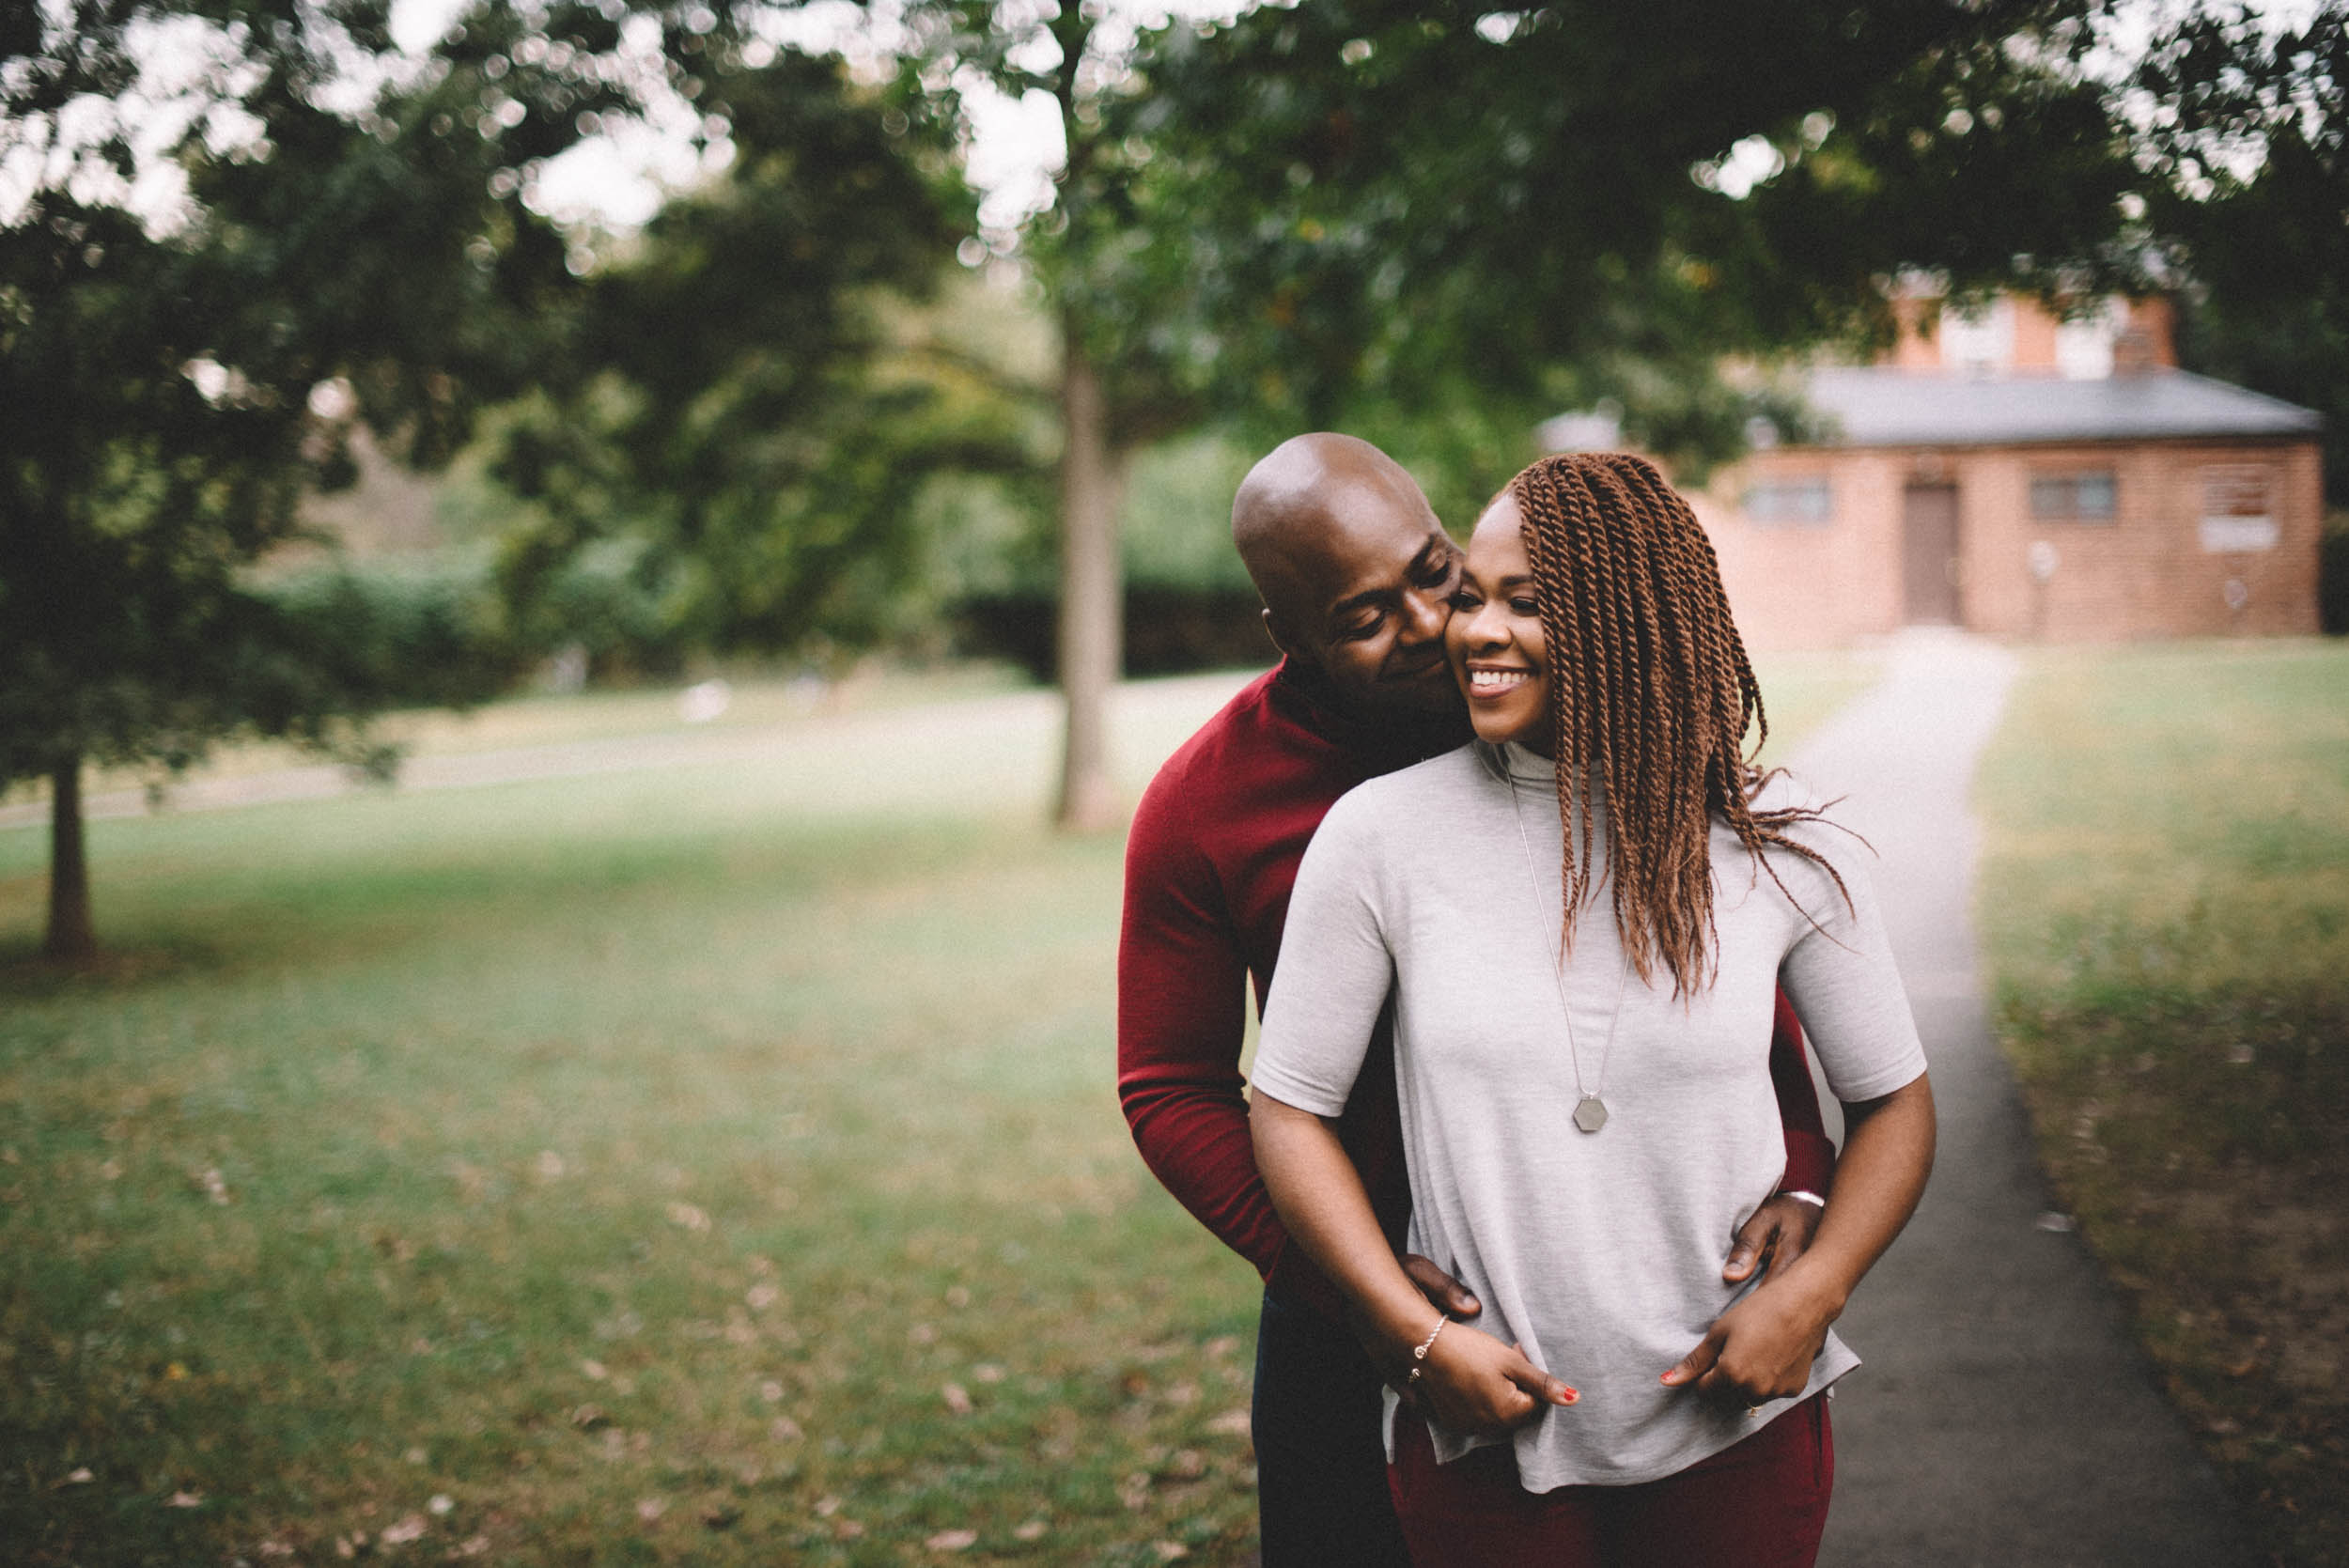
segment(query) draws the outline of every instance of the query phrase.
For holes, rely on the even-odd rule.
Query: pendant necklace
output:
[[[1571,1120],[1585,1134],[1596,1134],[1607,1123],[1610,1111],[1600,1096],[1631,969],[1628,954],[1625,955],[1617,994],[1593,1083],[1585,1089],[1563,979],[1563,912],[1562,908],[1559,941],[1551,949],[1551,968],[1565,1028],[1578,1100]],[[1541,904],[1540,881],[1523,820],[1519,786],[1505,749],[1498,749],[1501,769],[1510,790],[1512,808],[1536,906]]]

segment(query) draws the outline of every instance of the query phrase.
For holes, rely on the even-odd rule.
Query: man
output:
[[[1119,966],[1119,1090],[1143,1159],[1174,1196],[1266,1278],[1253,1408],[1264,1564],[1407,1564],[1388,1497],[1379,1418],[1381,1382],[1400,1382],[1406,1369],[1377,1367],[1344,1321],[1337,1293],[1286,1240],[1253,1165],[1240,1061],[1249,985],[1260,1009],[1271,979],[1297,864],[1323,814],[1353,784],[1461,745],[1470,730],[1441,647],[1460,557],[1410,475],[1374,445],[1322,432],[1287,441],[1252,469],[1234,501],[1233,537],[1265,604],[1265,622],[1283,661],[1244,691],[1166,763],[1139,806],[1129,838]],[[1787,1263],[1807,1243],[1832,1163],[1790,1013],[1781,1001],[1772,1060],[1791,1156],[1781,1196],[1758,1212],[1737,1237],[1723,1277],[1745,1280],[1766,1256]],[[1340,1127],[1392,1237],[1400,1236],[1406,1204],[1391,1049],[1377,1042]],[[1405,1261],[1434,1304],[1458,1317],[1479,1306],[1432,1261]]]

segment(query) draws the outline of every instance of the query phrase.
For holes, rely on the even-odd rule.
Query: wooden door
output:
[[[1960,625],[1958,491],[1950,485],[1914,485],[1906,489],[1903,520],[1905,620],[1907,624]]]

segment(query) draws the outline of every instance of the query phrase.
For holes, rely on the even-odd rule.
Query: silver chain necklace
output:
[[[1563,978],[1564,914],[1561,908],[1559,940],[1551,947],[1551,968],[1565,1028],[1578,1100],[1571,1120],[1585,1134],[1596,1134],[1609,1120],[1609,1110],[1600,1096],[1631,969],[1628,955],[1625,955],[1618,990],[1593,1084],[1585,1090]],[[1496,748],[1500,769],[1510,789],[1512,808],[1536,907],[1540,907],[1542,888],[1523,820],[1519,786],[1504,748]]]

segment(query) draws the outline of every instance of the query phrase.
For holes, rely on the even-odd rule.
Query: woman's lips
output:
[[[1519,668],[1471,667],[1468,671],[1468,691],[1471,699],[1499,697],[1515,690],[1533,678],[1531,671]]]

